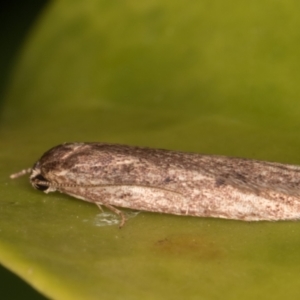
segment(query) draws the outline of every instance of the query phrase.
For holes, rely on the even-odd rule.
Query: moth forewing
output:
[[[100,203],[104,205],[110,205],[137,210],[178,214],[188,214],[189,202],[189,198],[185,198],[182,194],[169,190],[157,187],[152,187],[133,185],[104,185],[100,186],[79,187],[74,190],[69,188],[64,188],[63,191],[65,193],[89,202]]]

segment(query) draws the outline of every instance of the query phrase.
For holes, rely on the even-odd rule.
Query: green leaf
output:
[[[37,24],[25,44],[11,80],[1,118],[0,181],[0,262],[51,299],[247,299],[260,298],[269,299],[296,298],[299,294],[299,222],[253,223],[203,218],[182,217],[143,212],[130,219],[121,231],[117,226],[103,226],[104,218],[96,206],[56,193],[47,195],[32,189],[25,177],[14,181],[9,179],[10,174],[31,166],[49,148],[65,141],[103,141],[253,158],[299,164],[299,83],[300,79],[298,33],[299,23],[297,2],[291,1],[181,1],[54,1]]]

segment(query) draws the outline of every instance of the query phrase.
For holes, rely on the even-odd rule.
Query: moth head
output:
[[[57,190],[51,185],[51,184],[42,174],[41,169],[39,165],[39,162],[37,162],[33,167],[31,171],[30,180],[30,182],[34,188],[38,190],[43,191],[46,193]]]

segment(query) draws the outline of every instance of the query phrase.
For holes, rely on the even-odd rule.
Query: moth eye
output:
[[[33,179],[41,181],[46,181],[46,179],[40,174],[36,176],[33,178]]]
[[[38,184],[34,184],[34,187],[38,190],[44,191],[48,189],[49,186],[48,185]]]
[[[32,184],[35,189],[43,191],[47,190],[49,187],[48,181],[40,174],[37,175],[31,179]]]

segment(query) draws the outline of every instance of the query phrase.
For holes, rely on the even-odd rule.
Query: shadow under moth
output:
[[[250,221],[271,220],[291,220],[300,218],[300,166],[238,158],[198,154],[113,144],[97,143],[65,143],[48,150],[32,167],[10,176],[13,179],[30,172],[30,181],[33,187],[46,193],[58,191],[109,209],[121,217],[120,227],[124,226],[126,219],[124,213],[116,207],[128,208],[138,210],[180,215],[223,218]]]

